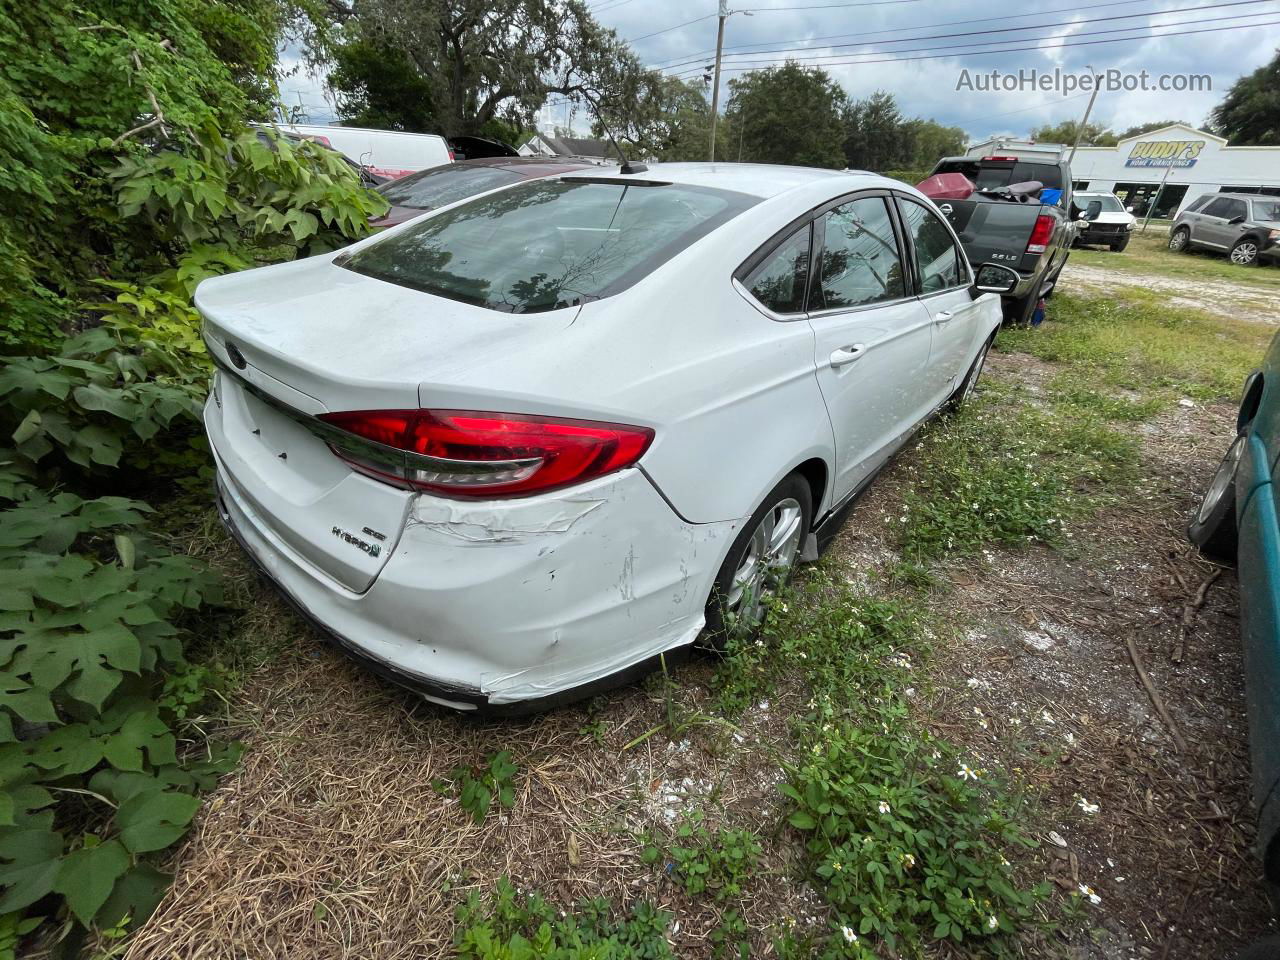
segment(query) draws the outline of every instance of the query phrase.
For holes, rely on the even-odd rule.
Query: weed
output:
[[[457,912],[456,954],[459,960],[674,960],[665,935],[672,915],[645,902],[636,903],[626,917],[618,918],[610,901],[600,898],[582,902],[574,913],[559,912],[538,894],[518,892],[508,879],[501,878],[489,902],[473,892]]]
[[[674,843],[665,849],[652,839],[644,851],[643,858],[648,863],[658,863],[665,856],[674,867],[673,878],[691,895],[695,896],[709,891],[717,900],[728,900],[740,897],[744,884],[755,870],[762,848],[756,835],[749,829],[722,829],[712,832],[703,824],[703,813],[695,811],[676,830]]]
[[[452,773],[452,786],[458,790],[459,803],[462,808],[470,813],[477,824],[483,823],[496,797],[501,807],[509,809],[514,805],[514,789],[513,778],[520,768],[511,761],[511,753],[505,750],[492,755],[484,767],[457,767]],[[445,792],[450,784],[438,781],[432,784],[440,792]]]
[[[746,960],[750,957],[749,930],[745,921],[736,910],[727,910],[722,917],[718,925],[711,931],[709,938],[712,945],[712,960],[729,960],[735,958]]]

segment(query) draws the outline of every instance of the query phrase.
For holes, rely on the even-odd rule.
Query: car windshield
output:
[[[1075,201],[1077,205],[1086,208],[1091,203],[1096,202],[1100,203],[1102,212],[1124,212],[1124,207],[1117,197],[1113,195],[1106,195],[1078,194]]]
[[[430,169],[395,180],[381,186],[378,190],[392,205],[425,210],[434,209],[495,189],[516,183],[524,179],[519,173],[499,167],[482,166],[449,165],[444,167]]]
[[[399,285],[497,310],[519,313],[548,311],[611,295],[641,279],[693,242],[759,201],[756,197],[735,192],[677,184],[569,179],[529,181],[433,215],[335,262],[349,269]]]
[[[1253,217],[1255,220],[1280,222],[1280,200],[1253,200]]]

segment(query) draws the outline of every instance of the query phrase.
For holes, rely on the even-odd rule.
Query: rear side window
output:
[[[1223,217],[1228,217],[1231,201],[1227,198],[1219,197],[1210,202],[1201,212],[1208,216]]]
[[[961,266],[961,253],[948,230],[937,215],[919,203],[900,197],[899,202],[907,234],[911,237],[920,272],[921,293],[928,294],[967,284],[967,273]]]
[[[577,305],[617,293],[641,279],[701,237],[758,202],[758,198],[737,192],[676,184],[575,179],[534,180],[459,204],[334,262],[356,272],[432,294],[506,312],[533,313]]]
[[[378,191],[393,205],[419,209],[434,209],[482,193],[518,182],[524,179],[516,172],[496,167],[451,165],[441,168],[436,168],[407,176],[383,185]]]
[[[772,311],[782,314],[803,312],[804,308],[805,291],[809,273],[810,251],[810,225],[808,223],[780,245],[778,249],[745,278],[744,285],[759,302]]]
[[[818,310],[860,306],[905,297],[905,284],[902,260],[884,197],[864,197],[841,205],[823,216],[819,222],[824,232],[824,241],[819,264],[819,274],[812,309]]]
[[[1187,207],[1185,212],[1193,212],[1198,211],[1208,203],[1212,196],[1213,195],[1206,194],[1196,199]]]

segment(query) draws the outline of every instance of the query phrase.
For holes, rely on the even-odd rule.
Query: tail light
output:
[[[1052,237],[1054,226],[1054,217],[1042,214],[1037,217],[1026,248],[1026,254],[1039,254],[1044,253]]]
[[[635,464],[651,443],[654,433],[649,428],[592,421],[482,412],[433,410],[395,410],[330,413],[318,417],[325,428],[320,431],[335,453],[360,472],[385,482],[453,497],[490,498],[525,496],[580,483]]]

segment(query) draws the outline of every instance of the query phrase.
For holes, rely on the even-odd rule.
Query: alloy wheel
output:
[[[1252,264],[1257,257],[1258,253],[1258,249],[1256,244],[1250,241],[1242,241],[1231,250],[1230,259],[1235,263],[1245,265]]]
[[[985,366],[985,361],[989,351],[990,344],[988,341],[983,347],[974,364],[972,371],[965,384],[961,400],[962,403],[967,402],[976,391],[976,386]]]
[[[1168,245],[1169,249],[1173,251],[1178,252],[1184,249],[1187,243],[1188,238],[1185,231],[1180,230],[1171,236]]]
[[[1204,495],[1196,514],[1197,523],[1205,523],[1213,513],[1219,502],[1230,490],[1235,480],[1238,465],[1242,456],[1246,439],[1244,435],[1239,435],[1235,440],[1224,457]]]
[[[741,635],[754,629],[762,620],[766,602],[784,582],[797,557],[802,536],[804,512],[799,502],[792,497],[780,501],[762,517],[747,543],[743,557],[734,573],[724,606],[726,622],[734,635]]]

